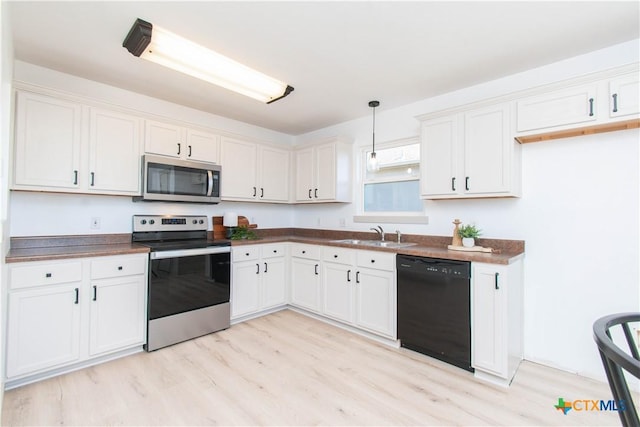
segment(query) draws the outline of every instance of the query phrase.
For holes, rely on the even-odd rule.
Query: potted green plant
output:
[[[474,225],[468,224],[466,225],[462,225],[459,229],[458,234],[462,239],[462,243],[464,247],[475,247],[475,239],[481,235],[481,230]]]
[[[253,240],[257,239],[257,234],[252,230],[245,226],[240,226],[235,228],[234,228],[230,238],[232,240]]]

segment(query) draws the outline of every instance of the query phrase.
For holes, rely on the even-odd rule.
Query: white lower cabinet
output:
[[[320,292],[321,288],[320,275],[320,246],[295,243],[291,244],[291,286],[290,301],[291,305],[299,307],[315,312],[321,312],[320,299]]]
[[[359,328],[387,338],[396,339],[396,287],[395,254],[373,251],[349,249],[334,247],[323,247],[322,277],[323,315],[347,323]]]
[[[257,313],[261,311],[280,306],[284,306],[287,302],[287,276],[286,247],[285,243],[247,245],[232,248],[231,316],[232,320]]]
[[[7,360],[6,379],[10,381],[40,374],[44,375],[49,371],[82,362],[87,362],[96,357],[142,346],[145,342],[146,312],[147,254],[134,254],[60,261],[29,262],[9,265],[8,321],[7,328]],[[105,265],[113,265],[113,272],[99,268]]]
[[[522,261],[519,260],[509,265],[502,265],[479,263],[472,263],[472,302],[471,306],[472,314],[471,318],[472,334],[472,365],[476,371],[476,375],[497,383],[509,385],[523,356],[523,317],[522,280]]]

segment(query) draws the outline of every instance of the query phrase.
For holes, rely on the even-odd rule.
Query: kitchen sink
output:
[[[344,239],[342,240],[334,240],[331,242],[345,244],[366,246],[379,247],[394,248],[398,248],[412,246],[416,245],[416,243],[401,243],[390,241],[370,240],[348,239]]]

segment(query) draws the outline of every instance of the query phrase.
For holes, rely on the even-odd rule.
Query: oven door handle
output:
[[[188,249],[174,250],[164,251],[150,252],[150,258],[151,260],[183,257],[212,254],[229,253],[231,252],[231,248],[228,245],[223,247],[212,247],[206,248]]]

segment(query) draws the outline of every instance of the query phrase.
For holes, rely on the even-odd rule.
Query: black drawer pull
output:
[[[75,288],[75,299],[74,304],[78,304],[79,302],[79,288]]]
[[[351,281],[350,276],[351,270],[348,270],[347,273],[347,282],[350,282]]]
[[[305,254],[307,252],[304,250],[303,249],[302,254]]]
[[[612,112],[618,112],[617,100],[618,94],[614,94],[612,95],[613,101],[613,108]]]
[[[52,273],[46,273],[45,276],[46,278],[50,278],[52,277]]]
[[[74,180],[73,184],[76,185],[78,184],[78,171],[76,170],[74,170]]]
[[[260,267],[258,263],[256,263],[257,271],[256,269],[256,274],[259,274],[260,270]]]
[[[312,189],[309,189],[308,196],[309,199],[312,199]]]
[[[452,177],[451,180],[451,187],[452,191],[455,191],[456,190],[455,186],[455,182],[456,178],[454,177]]]
[[[334,254],[334,258],[338,258],[338,255],[336,254]]]
[[[95,184],[95,173],[93,172],[90,173],[91,179],[90,186],[94,186]]]
[[[358,270],[356,273],[356,283],[358,284],[360,283],[359,279],[359,275],[360,273]]]
[[[375,259],[371,259],[371,263],[375,263]]]
[[[495,283],[495,289],[497,290],[501,289],[499,288],[499,284],[498,277],[499,279],[499,274],[500,273],[496,272],[494,277]]]
[[[181,153],[181,144],[179,143],[177,143],[178,148],[177,155],[180,155]]]
[[[117,268],[119,271],[123,270],[123,267],[122,266],[118,266]]]
[[[594,98],[590,98],[589,101],[589,116],[594,116]]]
[[[268,265],[265,261],[264,266],[264,273],[267,273],[268,271]]]
[[[465,187],[466,191],[469,191],[469,177],[467,177],[469,176],[465,177]]]
[[[318,271],[319,264],[315,264],[314,269],[315,275],[318,275],[319,274]]]
[[[97,286],[93,286],[93,301],[96,301],[97,299]]]

